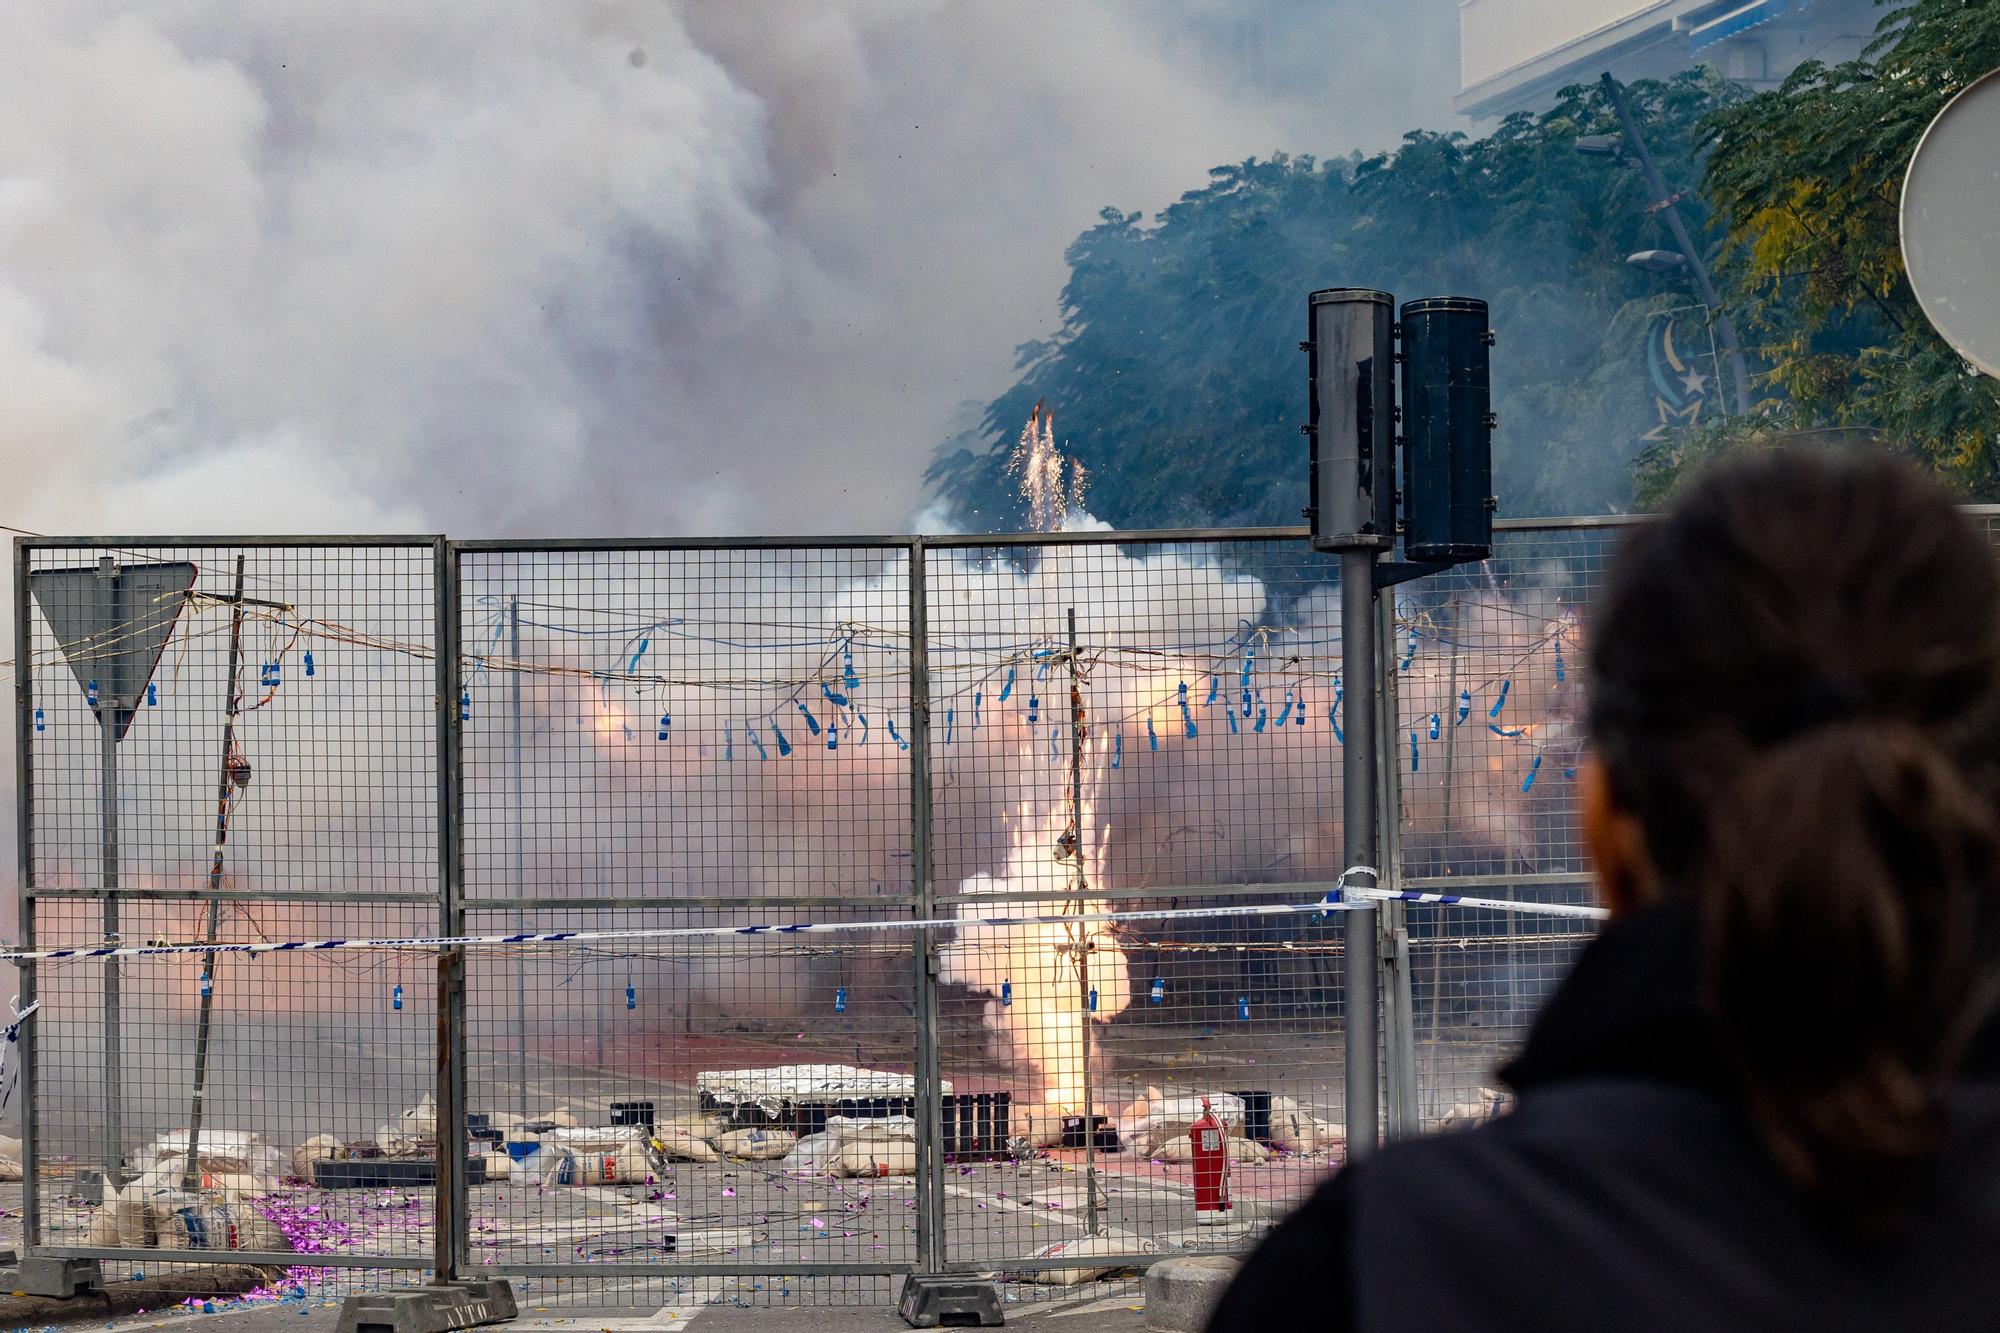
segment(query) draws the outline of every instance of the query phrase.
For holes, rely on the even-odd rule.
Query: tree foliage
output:
[[[1736,447],[1794,438],[1867,438],[1921,460],[1973,497],[2000,497],[2000,397],[1992,380],[1974,375],[1932,329],[1917,303],[1901,263],[1899,198],[1909,159],[1930,120],[1967,84],[2000,65],[2000,4],[1921,0],[1889,14],[1864,59],[1832,66],[1803,64],[1778,88],[1714,110],[1700,130],[1706,157],[1702,186],[1726,238],[1721,274],[1757,361],[1762,411],[1756,419],[1717,424],[1642,457],[1638,484],[1642,500],[1658,499],[1689,464]]]
[[[1512,116],[1486,138],[1417,131],[1392,154],[1327,162],[1281,155],[1213,169],[1208,183],[1148,220],[1113,208],[1071,246],[1058,333],[1020,349],[1020,380],[990,404],[980,427],[941,448],[929,477],[970,527],[1015,527],[1021,515],[1003,466],[1007,448],[1038,399],[1055,409],[1059,435],[1091,473],[1090,510],[1120,527],[1297,522],[1304,496],[1304,334],[1307,291],[1326,286],[1376,286],[1403,299],[1446,294],[1486,298],[1495,324],[1496,469],[1503,513],[1583,512],[1621,507],[1629,498],[1634,439],[1658,422],[1639,367],[1647,313],[1694,298],[1623,262],[1632,251],[1672,244],[1632,167],[1576,153],[1577,137],[1617,130],[1597,87],[1569,89],[1546,114]],[[1692,185],[1700,120],[1729,98],[1726,87],[1693,73],[1629,90],[1653,151],[1671,182]],[[1691,201],[1690,226],[1703,226],[1703,208]]]

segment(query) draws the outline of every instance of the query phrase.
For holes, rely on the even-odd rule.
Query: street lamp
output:
[[[1650,272],[1669,274],[1681,274],[1687,272],[1690,266],[1687,256],[1675,251],[1650,249],[1637,252],[1628,256],[1625,262],[1629,265]]]

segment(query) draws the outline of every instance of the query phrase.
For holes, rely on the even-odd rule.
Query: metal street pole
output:
[[[123,1169],[121,978],[120,959],[106,958],[103,982],[103,1037],[102,1094],[104,1105],[103,1172],[107,1188],[123,1188]],[[104,897],[102,909],[103,931],[106,944],[121,944],[119,881],[117,705],[107,697],[100,711],[101,743],[100,817],[101,821],[100,855]]]
[[[1714,286],[1706,266],[1679,213],[1672,195],[1648,150],[1620,84],[1607,71],[1600,81],[1620,122],[1627,145],[1637,159],[1648,186],[1663,213],[1680,253],[1686,258],[1701,298],[1711,312],[1715,331],[1724,348],[1732,377],[1736,410],[1740,416],[1751,412],[1749,371],[1734,325]]]
[[[1375,586],[1376,548],[1350,547],[1340,552],[1342,678],[1346,683],[1343,713],[1343,863],[1346,868],[1376,866],[1377,776]],[[1346,1044],[1345,1059],[1346,1142],[1349,1160],[1373,1151],[1379,1141],[1378,994],[1379,940],[1375,905],[1354,904],[1340,914],[1343,922]]]
[[[120,672],[107,672],[98,702],[101,741],[100,760],[100,864],[103,893],[102,917],[104,937],[108,944],[122,944],[119,901],[120,867],[118,792],[118,713],[123,701],[117,697]],[[103,1175],[109,1188],[123,1188],[122,1159],[122,979],[119,959],[106,959],[103,983],[103,1037],[102,1094],[104,1106]],[[96,577],[103,581],[103,601],[116,609],[118,568],[111,556],[99,559]]]

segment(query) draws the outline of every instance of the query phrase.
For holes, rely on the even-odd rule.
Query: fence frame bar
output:
[[[33,680],[30,647],[31,618],[28,576],[30,538],[16,536],[14,543],[14,597],[16,786],[18,901],[18,931],[24,949],[36,949],[36,902],[33,842],[34,823],[32,742]],[[38,1245],[41,1233],[39,1192],[37,1187],[39,1160],[34,1068],[36,1022],[22,1023],[18,1044],[23,1181],[23,1254],[45,1253]],[[19,968],[19,997],[24,1008],[34,1002],[36,993],[36,967],[31,962]]]
[[[441,948],[437,961],[436,1073],[437,1147],[433,1281],[442,1284],[454,1279],[469,1250],[469,1201],[467,1179],[465,952],[462,947]],[[461,688],[461,607],[458,552],[442,537],[435,545],[434,584],[435,601],[436,765],[438,790],[439,926],[448,937],[464,934],[462,831],[462,721],[458,701]]]

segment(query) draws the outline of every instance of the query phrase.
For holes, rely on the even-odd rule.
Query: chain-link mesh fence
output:
[[[1406,585],[1399,592],[1390,664],[1399,706],[1392,750],[1404,796],[1398,873],[1403,888],[1509,900],[1582,904],[1590,897],[1574,787],[1583,740],[1584,634],[1588,612],[1627,523],[1594,521],[1534,527],[1502,527],[1491,559]],[[1590,932],[1590,922],[1492,910],[1424,906],[1408,909],[1409,977],[1417,1123],[1427,1128],[1485,1118],[1505,1101],[1496,1068],[1524,1037],[1528,1022]]]
[[[22,547],[16,599],[23,945],[432,934],[439,920],[434,543],[385,539],[343,543],[53,544]],[[23,968],[18,1005],[40,1005],[20,1031],[24,1229],[39,1247],[101,1258],[108,1279],[149,1273],[163,1291],[278,1290],[337,1272],[341,1286],[430,1263],[431,1200],[413,1191],[390,1208],[377,1193],[314,1177],[315,1152],[407,1158],[429,1170],[434,1134],[413,1123],[435,1075],[434,964],[428,951],[314,956],[174,955]],[[177,1261],[222,1258],[227,1270]]]
[[[40,1246],[158,1270],[161,1224],[110,1245],[88,1172],[165,1187],[204,1085],[198,1161],[214,1199],[324,1261],[291,1263],[302,1286],[432,1263],[443,1215],[459,1270],[513,1276],[534,1302],[884,1300],[893,1275],[922,1268],[1004,1274],[1022,1292],[1183,1249],[1240,1249],[1345,1157],[1343,920],[1311,909],[1341,872],[1340,765],[1350,683],[1342,678],[1336,566],[1290,534],[1125,535],[795,543],[247,545],[240,597],[233,548],[23,546],[26,571],[189,562],[199,569],[118,759],[118,892],[104,892],[100,712],[30,586],[20,588],[28,943],[608,934],[449,951],[442,989],[437,948],[122,959],[117,1079],[106,1081],[105,962],[40,965],[27,983],[27,1155]],[[1402,784],[1394,886],[1580,903],[1586,894],[1572,802],[1585,608],[1616,535],[1599,526],[1507,530],[1487,565],[1400,588],[1385,664],[1398,706],[1382,751]],[[1407,1022],[1386,1027],[1385,1066],[1413,1073],[1418,1124],[1486,1114],[1497,1063],[1589,924],[1480,908],[1409,906]],[[1226,1214],[1189,1161],[1205,1101],[1232,1161]],[[435,1197],[441,1144],[464,1185]],[[830,934],[778,934],[802,921],[864,927]],[[232,638],[241,686],[233,720],[226,687]]]

